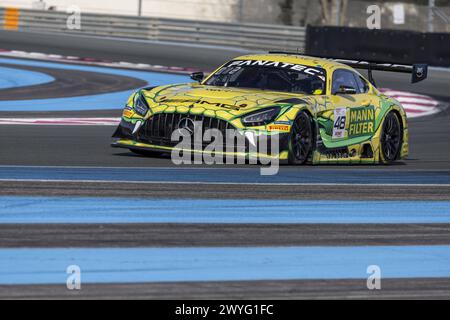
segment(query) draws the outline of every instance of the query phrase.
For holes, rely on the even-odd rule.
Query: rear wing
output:
[[[344,64],[356,69],[360,69],[367,70],[368,72],[369,81],[375,86],[376,86],[372,71],[382,71],[402,73],[411,73],[411,83],[416,83],[422,81],[426,79],[428,75],[428,64],[415,64],[409,65],[378,61],[355,60],[349,59],[333,58],[313,55],[313,57],[330,60]],[[301,55],[300,53],[290,52],[270,51],[269,54],[284,54]]]
[[[411,73],[411,83],[417,83],[426,79],[428,75],[428,64],[399,65],[401,64],[384,63],[364,61],[352,61],[337,59],[332,59],[338,62],[345,64],[356,69],[362,69],[368,71],[369,80],[374,86],[375,84],[372,71],[382,71],[402,73]]]

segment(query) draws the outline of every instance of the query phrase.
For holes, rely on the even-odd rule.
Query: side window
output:
[[[343,86],[354,89],[358,92],[359,92],[359,88],[354,75],[352,71],[341,69],[340,70],[336,70],[333,74],[332,94],[336,94],[342,86]]]
[[[356,80],[358,84],[358,89],[359,87],[358,93],[367,93],[369,90],[369,86],[366,80],[357,74],[355,74]]]

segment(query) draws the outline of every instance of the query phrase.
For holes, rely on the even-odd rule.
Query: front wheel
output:
[[[402,131],[400,122],[399,118],[396,113],[391,111],[386,116],[383,124],[382,131],[380,139],[381,149],[381,157],[382,163],[389,164],[398,159],[400,152],[402,144]]]
[[[293,124],[289,140],[289,164],[296,165],[300,165],[305,164],[308,160],[313,150],[313,143],[314,139],[313,134],[313,123],[310,117],[307,113],[302,111],[298,115],[295,120]]]

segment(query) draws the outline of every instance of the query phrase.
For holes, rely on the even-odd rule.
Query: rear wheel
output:
[[[295,120],[292,127],[291,134],[289,140],[289,164],[298,165],[305,164],[308,160],[313,150],[313,125],[312,121],[310,117],[307,113],[302,111],[298,115]]]
[[[399,118],[395,112],[389,112],[386,116],[383,125],[381,136],[380,138],[382,162],[387,164],[392,162],[398,159],[400,153],[402,142],[402,131],[400,122]]]

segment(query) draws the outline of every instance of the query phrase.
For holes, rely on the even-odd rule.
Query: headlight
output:
[[[265,109],[261,111],[257,111],[247,115],[242,118],[242,122],[244,125],[251,126],[259,126],[268,124],[274,121],[278,115],[280,111],[280,107],[275,107],[271,108]]]
[[[142,116],[145,116],[149,110],[149,107],[142,94],[138,93],[136,96],[133,107],[136,113]]]

